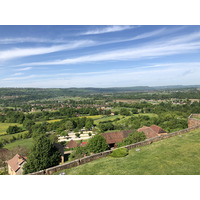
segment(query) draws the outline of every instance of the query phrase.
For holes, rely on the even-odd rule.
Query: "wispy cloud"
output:
[[[28,75],[30,76],[16,77],[12,77],[2,79],[5,81],[21,80],[30,79],[30,78],[34,78],[37,76],[35,75]]]
[[[8,60],[21,57],[24,57],[38,55],[51,53],[60,51],[76,49],[76,48],[80,48],[92,45],[94,45],[94,41],[88,40],[82,40],[80,41],[74,41],[64,45],[56,45],[48,47],[30,48],[16,48],[8,50],[0,51],[0,60]]]
[[[81,35],[90,35],[101,34],[105,33],[116,32],[125,30],[134,28],[135,27],[137,26],[123,25],[116,25],[114,26],[110,26],[102,28],[98,28],[94,30],[90,30],[86,32],[82,33],[79,34]]]
[[[49,78],[45,75],[37,76],[37,81],[30,80],[29,81],[30,77],[24,82],[23,86],[26,87],[57,87],[55,88],[64,87],[100,87],[135,86],[142,86],[149,85],[147,86],[170,85],[178,85],[176,84],[189,85],[196,84],[199,80],[200,67],[200,62],[189,62],[187,63],[160,63],[147,66],[138,66],[137,69],[135,67],[123,69],[118,69],[106,70],[99,72],[89,72],[77,73],[61,74],[54,74]],[[190,73],[188,73],[188,68],[190,69]],[[9,81],[8,84],[13,82]],[[17,80],[20,81],[21,79]]]
[[[16,73],[14,74],[10,75],[12,76],[19,76],[25,74],[23,73]]]
[[[24,67],[26,68],[21,68],[15,70],[17,71],[24,71],[31,70],[33,68],[31,67]]]
[[[96,54],[92,54],[84,56],[74,58],[70,58],[61,60],[57,60],[44,62],[38,62],[22,64],[21,66],[26,65],[32,66],[35,65],[35,66],[40,65],[57,65],[85,63],[89,62],[106,61],[132,60],[157,57],[169,55],[172,55],[188,53],[194,52],[200,49],[200,41],[191,41],[193,37],[191,36],[191,39],[188,43],[188,37],[190,37],[190,36],[186,35],[184,36],[179,38],[179,40],[175,39],[171,39],[167,41],[165,40],[160,41],[156,41],[143,45],[137,47],[117,50],[104,52]]]
[[[66,42],[66,40],[60,39],[51,39],[43,38],[27,37],[20,37],[22,38],[17,37],[15,38],[1,38],[0,40],[0,44],[8,44],[23,43],[61,43]]]

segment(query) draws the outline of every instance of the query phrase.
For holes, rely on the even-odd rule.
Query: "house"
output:
[[[82,142],[80,145],[81,147],[86,146],[88,142]]]
[[[16,154],[13,158],[7,161],[8,167],[8,173],[11,175],[22,175],[23,173],[23,166],[26,162],[27,158],[25,157],[23,157],[18,154]]]
[[[106,139],[107,143],[109,146],[109,148],[116,147],[116,144],[120,142],[127,137],[128,137],[129,133],[133,132],[135,130],[127,130],[125,131],[120,131],[114,132],[102,133],[103,137]]]
[[[71,148],[69,149],[74,148],[79,146],[77,142],[73,140],[72,140],[64,147],[69,148]]]
[[[138,129],[137,131],[139,132],[143,132],[146,136],[147,139],[150,138],[156,137],[162,135],[166,135],[167,133],[167,132],[158,126],[154,125],[153,125],[149,127],[145,126],[142,126],[144,127]]]

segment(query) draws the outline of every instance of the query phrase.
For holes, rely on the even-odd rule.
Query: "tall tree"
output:
[[[33,147],[28,157],[27,162],[24,166],[23,168],[24,170],[24,174],[30,173],[45,169],[53,166],[58,165],[61,160],[61,154],[57,148],[52,144],[49,138],[43,135],[44,136],[40,136],[35,139]]]

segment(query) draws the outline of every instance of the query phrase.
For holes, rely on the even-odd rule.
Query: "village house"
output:
[[[114,132],[102,133],[103,137],[106,139],[107,143],[109,146],[109,148],[112,148],[117,146],[117,143],[121,142],[121,141],[127,137],[128,137],[129,133],[133,132],[135,130],[127,130],[125,131],[120,131]]]
[[[70,149],[80,146],[79,145],[76,141],[72,140],[64,147]]]
[[[142,126],[144,127],[138,129],[137,131],[139,132],[143,132],[146,136],[147,139],[150,138],[156,137],[161,135],[165,135],[168,133],[160,127],[155,125],[153,125],[149,127],[145,126]]]
[[[16,154],[13,158],[7,161],[8,167],[8,173],[11,175],[22,175],[23,173],[23,166],[26,162],[27,158],[25,157],[23,157],[18,154]]]

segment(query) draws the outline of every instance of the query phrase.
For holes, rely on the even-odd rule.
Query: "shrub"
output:
[[[94,153],[97,153],[102,152],[108,150],[108,145],[105,138],[100,134],[97,134],[93,136],[89,141],[87,145],[90,151]]]
[[[15,125],[16,126],[9,126],[7,130],[5,131],[9,134],[13,134],[17,133],[22,132],[22,128]]]
[[[124,148],[117,148],[119,149],[115,149],[110,155],[112,157],[123,157],[127,155],[128,155],[128,149]]]
[[[87,146],[83,146],[85,147],[76,147],[70,155],[69,158],[69,160],[73,160],[81,158],[85,156],[86,155],[90,155],[89,148],[88,150]]]
[[[79,133],[75,133],[75,135],[78,139],[80,136],[80,134]]]
[[[88,136],[92,136],[92,134],[90,133],[88,133]]]
[[[144,141],[146,138],[145,134],[143,132],[139,132],[135,131],[135,132],[130,133],[128,137],[126,138],[121,142],[116,145],[119,147],[129,145],[137,142]]]

